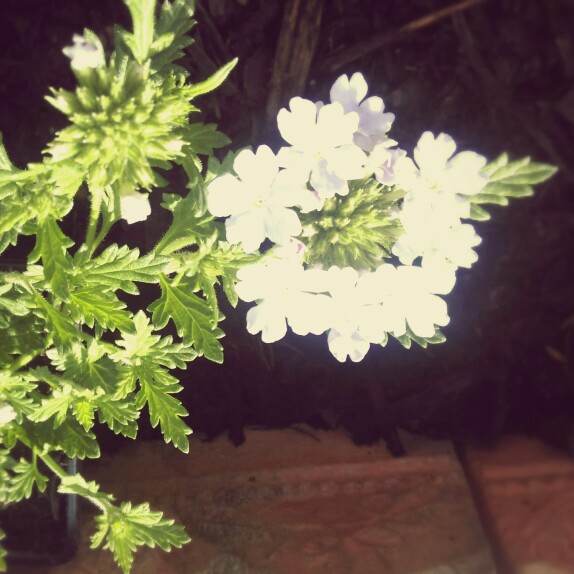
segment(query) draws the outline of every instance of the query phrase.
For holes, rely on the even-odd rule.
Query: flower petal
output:
[[[328,337],[328,345],[331,352],[339,362],[345,362],[348,356],[354,362],[358,362],[362,360],[368,351],[371,344],[358,333],[354,333],[350,336],[341,334],[336,329],[330,329]]]
[[[291,209],[279,206],[268,208],[264,220],[265,234],[269,239],[275,243],[282,244],[289,242],[290,238],[301,234],[301,223],[296,213]]]
[[[285,336],[287,329],[286,319],[283,310],[277,305],[272,302],[266,301],[250,309],[247,313],[247,329],[249,333],[254,335],[261,332],[263,342],[268,343],[272,343],[281,339]]]
[[[232,174],[225,174],[215,179],[208,185],[207,194],[207,207],[211,214],[217,217],[227,216],[243,212],[248,206],[243,193],[243,186]]]
[[[296,147],[304,149],[308,146],[309,140],[309,132],[315,128],[317,116],[317,108],[314,102],[299,97],[291,98],[289,103],[290,111],[284,108],[279,111],[277,118],[279,131],[284,140]]]
[[[265,229],[263,220],[262,211],[258,210],[257,212],[250,212],[231,217],[226,220],[226,237],[230,244],[236,244],[241,243],[243,248],[246,253],[250,253],[256,251],[265,239]]]

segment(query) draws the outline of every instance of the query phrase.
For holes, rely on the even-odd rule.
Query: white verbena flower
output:
[[[469,196],[480,192],[488,182],[488,176],[480,171],[486,165],[486,159],[475,152],[467,151],[453,155],[456,150],[456,144],[452,138],[443,132],[436,137],[428,130],[422,134],[414,151],[414,159],[417,165],[409,158],[404,158],[400,163],[399,178],[398,182],[406,191],[426,193],[432,192],[442,194]]]
[[[0,427],[6,425],[15,420],[16,416],[16,412],[10,404],[2,402],[0,402]]]
[[[71,67],[79,70],[89,68],[98,68],[106,64],[102,47],[94,41],[91,41],[83,36],[76,34],[73,37],[73,45],[63,49],[64,54],[71,59]]]
[[[336,103],[321,106],[297,96],[289,101],[290,111],[284,108],[280,110],[277,117],[279,130],[282,136],[292,147],[283,147],[279,150],[278,157],[279,164],[303,182],[309,182],[321,199],[327,199],[339,195],[347,195],[349,190],[347,181],[363,178],[366,157],[363,151],[353,144],[353,138],[359,124],[359,116],[356,112],[345,113],[342,104]]]
[[[354,362],[361,361],[368,351],[371,343],[381,343],[385,337],[383,308],[381,304],[383,300],[384,290],[378,276],[372,273],[365,273],[361,275],[354,269],[349,267],[341,269],[335,266],[329,269],[329,291],[332,297],[330,325],[331,329],[328,336],[329,349],[336,359],[343,363],[348,357]]]
[[[453,266],[428,267],[402,266],[395,267],[389,264],[382,264],[375,273],[379,282],[383,285],[381,328],[399,337],[405,334],[408,326],[415,335],[427,338],[431,337],[436,333],[435,325],[444,326],[448,324],[449,318],[445,301],[436,295],[450,293],[455,282],[455,275]]]
[[[226,174],[215,179],[208,186],[207,204],[210,212],[216,216],[230,216],[225,222],[227,240],[233,244],[241,243],[244,250],[249,253],[257,250],[266,237],[279,244],[286,243],[301,232],[301,226],[297,213],[288,207],[294,206],[306,191],[285,172],[279,170],[277,159],[269,147],[264,145],[259,147],[255,153],[250,150],[244,150],[238,154],[234,161],[233,168],[237,175]]]
[[[361,73],[354,73],[349,80],[347,75],[340,76],[333,85],[330,91],[331,102],[338,102],[343,106],[345,113],[356,112],[359,116],[359,125],[354,137],[354,141],[362,150],[371,151],[378,144],[384,142],[387,138],[386,134],[389,130],[395,118],[393,113],[384,113],[385,106],[383,100],[375,95],[365,99],[368,89],[367,83]]]
[[[303,265],[294,259],[282,260],[275,259],[265,263],[260,263],[241,268],[238,272],[237,294],[243,300],[249,302],[258,301],[257,306],[250,309],[247,314],[247,330],[252,334],[262,333],[262,340],[267,343],[275,342],[285,336],[288,323],[292,330],[299,335],[319,334],[327,330],[330,311],[330,299],[320,293],[326,290],[326,273],[320,270],[304,270]]]
[[[126,220],[127,223],[130,224],[146,220],[151,213],[151,207],[148,193],[134,192],[136,191],[120,196],[120,207],[121,217]]]
[[[404,232],[393,245],[392,251],[404,265],[410,265],[420,255],[423,259],[423,264],[431,261],[435,263],[447,261],[459,267],[469,268],[479,258],[473,248],[481,243],[481,238],[477,235],[472,225],[461,223],[460,217],[465,208],[464,200],[459,199],[459,196],[436,196],[422,193],[406,195],[398,215],[402,225]]]

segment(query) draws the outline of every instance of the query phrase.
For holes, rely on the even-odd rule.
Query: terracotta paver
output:
[[[97,479],[105,491],[114,493],[119,500],[147,501],[185,524],[194,541],[183,549],[167,554],[154,550],[142,550],[135,561],[134,573],[260,574],[494,574],[495,567],[462,470],[449,442],[424,439],[409,435],[402,436],[408,455],[399,459],[391,458],[384,446],[356,447],[345,433],[303,430],[248,430],[245,443],[237,449],[224,438],[208,444],[193,439],[189,455],[184,455],[161,443],[143,443],[131,446],[85,470],[87,477]],[[91,524],[87,524],[79,554],[70,564],[50,569],[50,574],[85,574],[118,572],[107,552],[87,550]]]
[[[574,574],[574,460],[566,453],[548,446],[539,440],[521,436],[504,436],[493,449],[468,449],[466,457],[470,477],[478,492],[486,524],[492,535],[494,550],[501,569],[506,574]]]

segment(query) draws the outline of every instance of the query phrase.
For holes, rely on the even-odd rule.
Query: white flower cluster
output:
[[[470,267],[477,257],[473,249],[480,241],[472,226],[461,221],[470,215],[470,196],[480,191],[488,180],[481,171],[487,160],[471,151],[455,154],[456,146],[452,138],[442,133],[435,138],[429,131],[422,135],[414,152],[414,162],[387,135],[395,116],[386,112],[382,98],[367,96],[367,84],[359,72],[349,79],[345,74],[337,79],[330,92],[330,103],[314,102],[297,97],[278,113],[278,128],[288,146],[281,147],[276,155],[266,146],[240,152],[233,163],[234,174],[224,174],[213,180],[208,187],[208,209],[213,215],[227,218],[225,222],[227,240],[233,244],[240,244],[246,252],[256,252],[267,238],[276,244],[263,262],[241,269],[238,273],[237,293],[243,301],[258,303],[247,313],[247,328],[252,335],[261,332],[263,341],[274,342],[286,335],[287,326],[300,335],[328,333],[329,349],[339,361],[363,359],[371,344],[385,344],[388,334],[398,337],[410,333],[422,338],[433,338],[437,326],[445,326],[449,321],[446,304],[438,295],[448,294],[454,286],[456,267]],[[381,193],[399,189],[404,197],[396,206],[396,217],[404,230],[391,249],[401,264],[382,263],[374,269],[305,266],[304,241],[299,213],[320,217],[326,200],[349,195],[349,182],[374,177],[381,185]],[[412,265],[420,257],[420,265]]]

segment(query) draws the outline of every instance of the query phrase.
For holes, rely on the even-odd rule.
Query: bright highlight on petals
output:
[[[301,233],[301,225],[296,212],[290,209],[306,191],[289,173],[279,170],[276,157],[268,146],[260,146],[255,153],[250,150],[245,150],[238,154],[233,165],[236,176],[229,174],[218,177],[209,184],[207,199],[208,209],[214,216],[229,216],[225,223],[227,239],[231,244],[241,244],[244,250],[249,253],[257,250],[266,238],[278,244],[288,243],[290,238]]]
[[[366,157],[362,150],[352,143],[359,124],[359,116],[356,112],[346,113],[342,105],[337,103],[318,106],[310,101],[297,97],[290,100],[290,110],[281,109],[277,117],[280,134],[291,147],[282,147],[278,154],[278,163],[295,179],[302,182],[309,182],[311,187],[321,199],[331,198],[337,195],[345,196],[349,193],[348,180],[360,179],[363,175]]]
[[[15,411],[12,406],[4,402],[0,402],[0,427],[8,424],[14,420],[17,416]]]
[[[128,224],[132,224],[138,222],[146,220],[151,213],[151,208],[148,193],[133,192],[120,197],[120,206],[121,216]]]
[[[488,182],[485,157],[470,151],[457,152],[456,142],[447,134],[422,133],[411,158],[387,135],[395,118],[378,96],[367,97],[368,87],[363,74],[341,75],[330,89],[330,103],[316,102],[295,96],[277,115],[278,128],[286,144],[275,154],[265,145],[255,151],[244,150],[234,159],[234,173],[223,174],[208,184],[207,209],[216,217],[225,217],[226,237],[231,244],[241,244],[246,252],[256,252],[267,238],[275,243],[262,262],[239,269],[237,291],[239,298],[256,305],[247,312],[247,330],[253,334],[261,333],[263,342],[279,341],[289,329],[300,335],[327,333],[328,348],[338,361],[361,361],[372,345],[385,345],[391,335],[407,347],[412,339],[423,345],[444,339],[438,329],[449,324],[447,305],[442,297],[453,289],[458,267],[469,268],[479,258],[474,248],[482,242],[471,223],[471,198],[481,192]],[[395,266],[383,261],[392,255],[401,262]]]

